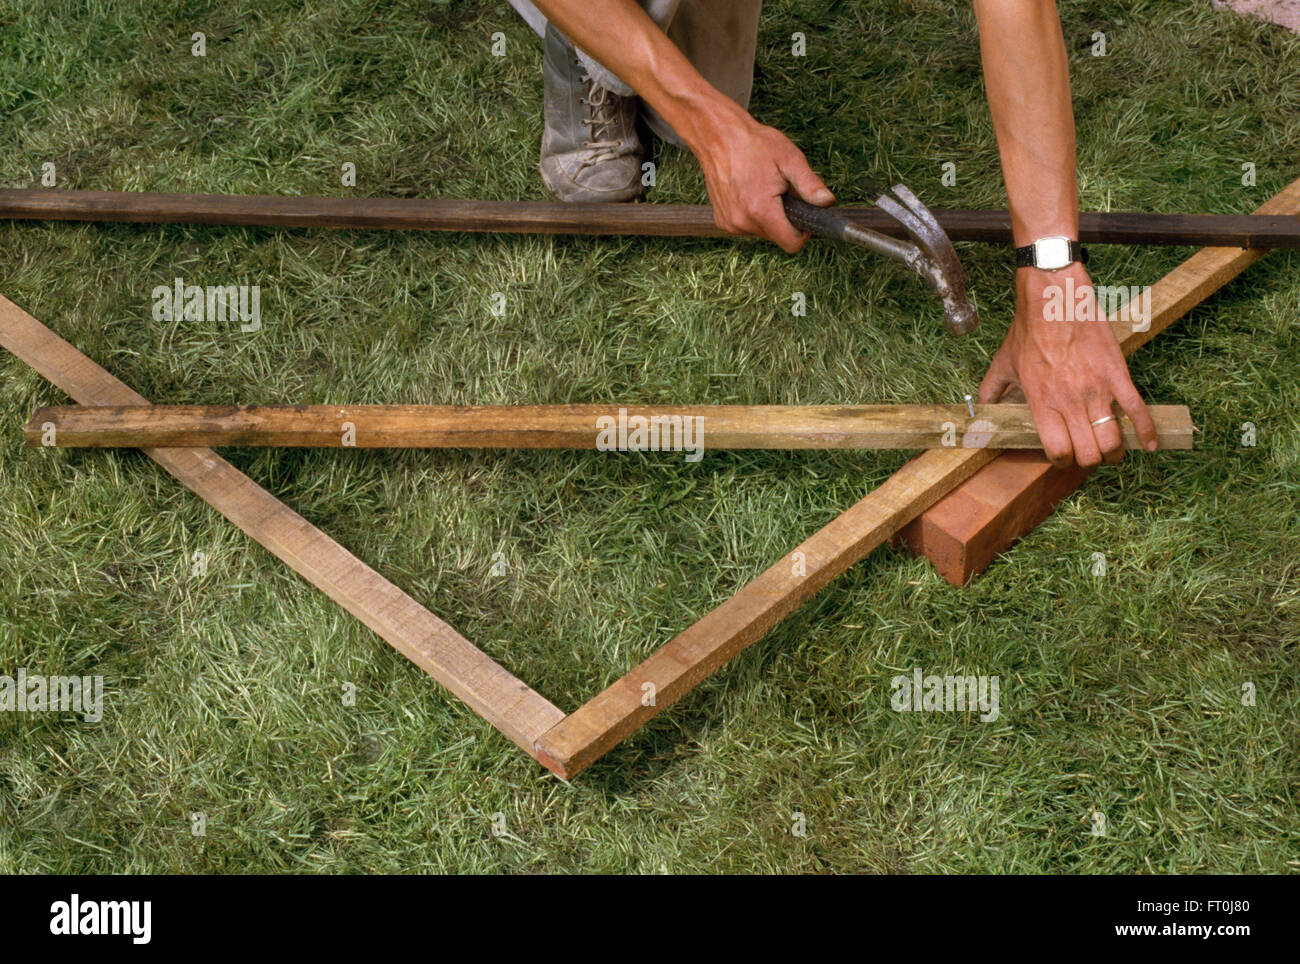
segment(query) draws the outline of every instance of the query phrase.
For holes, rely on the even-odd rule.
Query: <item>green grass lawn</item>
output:
[[[105,719],[0,713],[0,870],[11,872],[549,871],[1278,872],[1300,868],[1297,640],[1300,636],[1300,258],[1276,251],[1133,358],[1134,379],[1151,401],[1188,404],[1202,432],[1198,452],[1135,456],[1097,473],[1046,522],[964,591],[902,551],[879,550],[690,696],[567,786],[548,774],[389,647],[136,451],[27,450],[20,431],[35,406],[67,400],[25,365],[0,351],[0,672],[104,675]],[[155,226],[0,223],[0,290],[154,402],[719,403],[953,402],[976,388],[1014,307],[1010,253],[990,246],[960,245],[985,324],[966,340],[945,336],[935,299],[899,265],[822,244],[793,259],[768,246],[733,241],[542,238]],[[33,187],[50,161],[62,188],[539,199],[540,44],[503,2],[0,1],[0,185]],[[573,709],[890,475],[908,453],[712,453],[696,464],[670,454],[232,450],[241,468],[567,711]],[[1084,209],[1247,212],[1300,175],[1300,37],[1197,1],[1063,3],[1078,119]],[[769,3],[760,35],[754,114],[788,131],[844,201],[861,201],[871,185],[902,179],[936,208],[1005,205],[967,3]],[[1000,677],[1001,718],[891,710],[891,677],[914,668]],[[264,328],[152,319],[151,290],[179,276],[194,284],[260,284]],[[1107,284],[1152,284],[1191,249],[1094,248],[1094,278]],[[654,202],[707,200],[693,158],[661,148]],[[791,58],[788,37],[806,32],[808,57]],[[793,291],[809,295],[807,317],[790,314]],[[207,57],[190,55],[192,32],[207,33]],[[1094,30],[1106,33],[1108,56],[1090,55]],[[956,187],[938,183],[944,161],[956,163]],[[340,186],[340,165],[351,161],[358,186]],[[506,57],[489,54],[495,31],[507,35]],[[489,312],[493,292],[508,296],[503,318]],[[1246,421],[1257,425],[1258,445],[1240,445]],[[1258,184],[1242,186],[1242,163],[1255,163]]]

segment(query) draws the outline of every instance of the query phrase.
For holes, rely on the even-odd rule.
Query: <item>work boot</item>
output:
[[[568,202],[629,201],[641,194],[641,167],[643,149],[635,129],[638,98],[621,96],[595,83],[572,46],[554,26],[548,25],[544,45],[544,131],[542,140],[540,170],[545,186],[560,200]]]

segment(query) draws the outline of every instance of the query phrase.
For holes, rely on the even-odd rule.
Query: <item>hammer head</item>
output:
[[[853,223],[833,207],[819,207],[808,204],[792,194],[786,194],[783,199],[785,213],[793,225],[816,236],[854,242],[885,256],[901,260],[923,277],[944,303],[946,328],[954,334],[965,334],[975,329],[978,323],[977,313],[966,292],[966,278],[951,242],[933,214],[910,190],[900,183],[877,199],[877,205],[898,222],[912,239],[911,243]]]
[[[877,205],[902,225],[915,244],[915,253],[904,254],[904,260],[926,280],[943,301],[946,327],[952,334],[961,335],[972,331],[978,326],[978,314],[966,291],[966,277],[952,243],[932,212],[904,185],[898,184],[877,199]]]

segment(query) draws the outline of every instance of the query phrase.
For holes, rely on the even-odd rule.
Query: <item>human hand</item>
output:
[[[1084,267],[1076,262],[1056,272],[1024,267],[1017,270],[1017,308],[1012,324],[979,389],[981,403],[995,403],[1013,386],[1024,392],[1048,457],[1059,468],[1075,462],[1084,467],[1118,463],[1123,457],[1123,442],[1119,424],[1113,420],[1094,426],[1092,422],[1110,416],[1115,402],[1130,418],[1141,442],[1149,452],[1157,448],[1157,434],[1146,405],[1131,380],[1122,351],[1109,322],[1099,316],[1090,279]],[[1048,308],[1065,308],[1062,319]],[[1076,300],[1074,295],[1085,290],[1085,297]]]
[[[691,145],[702,166],[717,225],[731,233],[761,237],[773,242],[789,253],[797,253],[809,238],[808,234],[792,226],[784,213],[781,197],[791,190],[806,202],[819,206],[831,205],[835,197],[810,166],[800,149],[775,128],[760,124],[733,103],[711,126],[711,133]]]

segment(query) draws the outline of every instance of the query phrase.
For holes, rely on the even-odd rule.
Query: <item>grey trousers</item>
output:
[[[752,91],[754,62],[761,0],[639,0],[647,12],[709,83],[741,106],[747,109]],[[579,49],[578,55],[597,84],[624,97],[636,93],[612,72]],[[680,138],[653,108],[643,102],[642,110],[647,126],[662,139],[681,146]],[[508,0],[539,35],[545,34],[546,17],[528,0]]]

